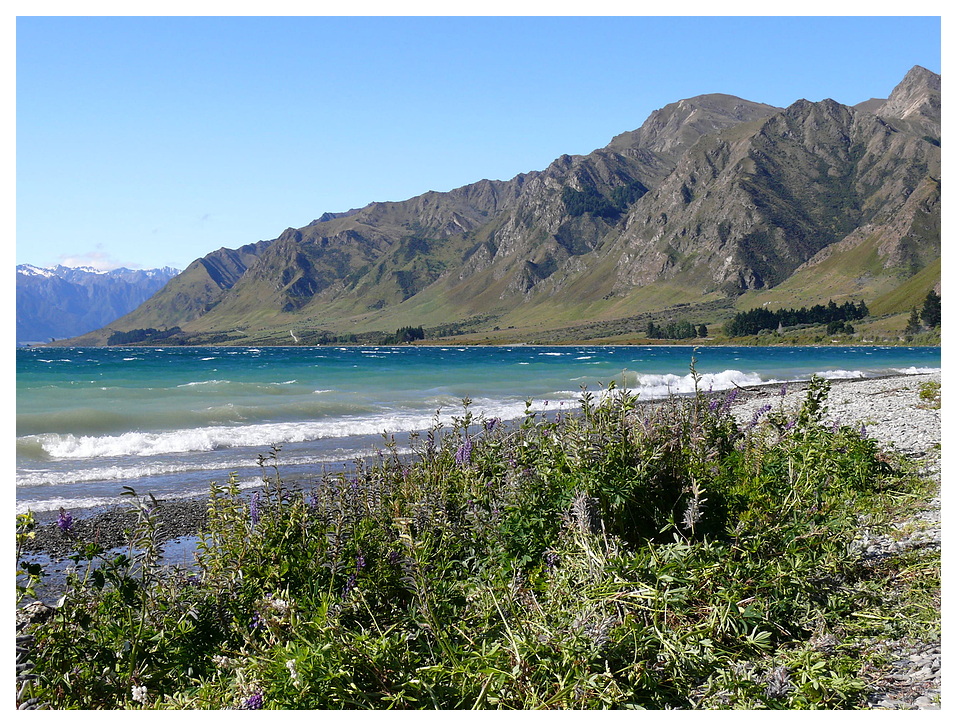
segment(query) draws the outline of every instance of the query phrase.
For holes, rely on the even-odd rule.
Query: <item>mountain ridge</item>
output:
[[[915,65],[885,99],[872,99],[851,108],[830,99],[814,102],[801,99],[784,109],[723,94],[706,94],[672,103],[651,113],[642,126],[585,155],[560,155],[546,169],[519,174],[506,181],[481,180],[446,192],[431,191],[400,202],[377,202],[342,213],[325,213],[303,228],[289,228],[275,239],[218,251],[196,261],[141,307],[82,341],[102,344],[111,330],[181,326],[188,341],[279,343],[291,327],[345,334],[413,325],[460,328],[464,321],[481,319],[486,330],[509,327],[520,337],[550,327],[660,313],[677,304],[715,303],[730,308],[777,293],[846,299],[856,295],[885,296],[940,257],[940,76]],[[809,272],[840,259],[851,260],[843,275],[834,272],[824,290]]]

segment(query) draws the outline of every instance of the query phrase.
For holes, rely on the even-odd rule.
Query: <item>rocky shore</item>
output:
[[[910,548],[941,548],[940,484],[940,453],[941,431],[940,410],[930,407],[920,397],[921,386],[929,381],[940,382],[940,373],[870,379],[833,380],[825,420],[842,424],[863,425],[867,436],[876,439],[882,447],[918,462],[923,476],[935,481],[937,494],[913,518],[897,523],[896,535],[876,534],[863,527],[857,543],[867,558],[883,558]],[[893,666],[887,671],[873,674],[873,690],[867,706],[877,709],[935,709],[940,707],[941,677],[941,642],[926,643],[890,641],[874,641],[872,648],[887,655]],[[76,541],[96,541],[105,549],[124,546],[138,516],[133,510],[116,508],[75,520],[69,533],[61,532],[54,521],[39,525],[26,553],[34,559],[41,558],[55,567],[74,551]],[[734,410],[737,419],[746,425],[765,406],[796,411],[804,399],[808,383],[741,388]],[[160,534],[170,547],[178,540],[194,538],[206,523],[206,500],[161,501]],[[34,611],[43,611],[39,605],[32,611],[24,609],[18,614],[18,634]],[[21,655],[18,641],[18,670]]]
[[[920,397],[921,386],[931,381],[940,383],[940,373],[875,379],[832,381],[825,419],[843,424],[864,425],[867,436],[878,441],[883,449],[901,454],[919,465],[920,474],[934,482],[937,492],[913,518],[895,523],[894,534],[875,534],[865,527],[855,544],[869,560],[877,560],[911,549],[941,549],[941,506],[940,501],[941,463],[941,427],[940,410],[929,407]],[[889,710],[940,709],[941,691],[941,643],[878,640],[871,644],[872,651],[883,653],[892,663],[886,672],[872,674],[872,691],[867,704],[869,708]],[[796,409],[804,399],[805,383],[789,386],[785,396],[780,396],[780,388],[748,392],[748,398],[734,409],[740,422],[749,422],[757,410],[771,402],[774,407],[783,404],[786,410]]]

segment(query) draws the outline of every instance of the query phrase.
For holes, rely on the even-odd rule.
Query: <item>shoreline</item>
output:
[[[131,507],[113,505],[71,511],[74,521],[71,536],[60,532],[56,525],[57,512],[44,512],[37,515],[36,537],[23,549],[26,554],[49,558],[52,562],[61,561],[74,551],[73,542],[95,540],[107,550],[127,545],[123,531],[134,526],[137,514]],[[881,401],[868,400],[875,396],[901,389],[913,389],[915,400],[918,386],[928,380],[940,381],[941,373],[902,374],[865,378],[830,378],[829,408],[844,423],[859,424],[861,419],[878,415]],[[799,406],[808,387],[808,380],[786,383],[767,383],[706,393],[707,396],[723,396],[731,390],[739,391],[733,409],[740,422],[747,423],[761,405]],[[206,520],[207,494],[199,497],[160,500],[161,538],[164,543],[171,543],[178,539],[198,536]],[[913,429],[913,410],[908,420],[900,420],[904,410],[887,410],[882,418],[891,420],[889,433],[880,428],[868,427],[869,434],[875,434],[882,447],[893,447],[901,441],[900,434]],[[869,397],[856,402],[837,398],[843,392]],[[939,411],[930,412],[937,423],[936,443],[940,444]],[[913,456],[917,451],[910,445],[899,453]],[[656,405],[660,400],[647,400],[640,405]],[[287,483],[293,489],[297,489],[297,482],[293,480]],[[779,393],[786,387],[787,395],[782,398]]]
[[[941,341],[934,343],[915,343],[904,341],[856,341],[825,343],[755,343],[726,341],[720,342],[681,343],[676,341],[656,342],[652,341],[615,343],[603,342],[583,340],[543,343],[521,341],[510,343],[434,341],[390,344],[368,343],[336,343],[309,345],[287,345],[240,343],[234,344],[205,344],[163,345],[159,343],[144,345],[135,344],[110,346],[106,345],[45,343],[33,344],[16,344],[17,349],[88,348],[113,348],[117,349],[156,348],[303,348],[355,348],[438,347],[499,348],[522,347],[638,347],[729,348],[772,348],[791,347],[796,348],[887,347],[940,348]]]

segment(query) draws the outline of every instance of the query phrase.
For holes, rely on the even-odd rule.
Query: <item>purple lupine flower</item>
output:
[[[485,428],[487,432],[490,432],[500,423],[501,419],[496,417],[491,418],[485,421]]]
[[[766,413],[771,410],[772,406],[769,404],[767,404],[756,410],[753,416],[748,428],[756,426],[760,418]]]
[[[250,501],[249,508],[250,518],[253,526],[257,525],[260,517],[259,504],[259,492],[255,492],[252,496]]]
[[[708,408],[710,413],[714,413],[717,409],[719,405],[718,399],[714,398],[710,400]]]
[[[257,691],[246,699],[243,704],[243,709],[248,710],[258,710],[263,708],[263,694],[261,691]]]
[[[366,562],[364,557],[361,553],[357,555],[356,562],[356,566],[357,572],[361,571],[365,566]]]
[[[557,566],[560,560],[558,553],[550,552],[545,554],[545,562],[548,567],[553,568]]]
[[[57,520],[56,525],[64,534],[70,531],[72,527],[73,521],[72,515],[63,508],[61,507],[59,511],[59,515]]]
[[[262,618],[258,612],[255,612],[252,617],[250,624],[250,629],[256,630],[262,628],[264,624],[264,622]]]
[[[867,438],[867,430],[866,426],[862,422],[860,429],[860,436],[863,440],[863,438]]]
[[[343,596],[347,596],[354,588],[357,582],[357,577],[355,574],[351,574],[348,578],[346,583],[343,589]]]
[[[780,397],[784,398],[786,396],[787,392],[787,383],[785,382],[782,386],[779,393]]]
[[[463,443],[458,449],[455,455],[455,460],[458,465],[465,466],[471,462],[472,448],[473,446],[470,438],[467,437]]]
[[[738,396],[738,389],[732,389],[726,394],[723,402],[721,408],[721,413],[726,413],[734,403]]]

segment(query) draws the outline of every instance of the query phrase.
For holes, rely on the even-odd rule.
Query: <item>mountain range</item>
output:
[[[16,267],[16,332],[17,344],[47,342],[53,339],[66,339],[95,330],[130,312],[158,291],[180,271],[170,268],[139,270],[120,268],[109,271],[101,271],[91,267],[69,267],[58,265],[52,268],[44,268],[23,264]]]
[[[915,65],[887,97],[849,106],[832,101],[799,100],[784,109],[723,94],[707,94],[675,102],[653,112],[640,128],[620,134],[588,155],[560,155],[546,170],[519,174],[508,181],[483,180],[446,192],[428,192],[402,202],[376,202],[342,213],[326,213],[301,228],[288,228],[275,239],[215,251],[194,262],[131,313],[73,342],[103,345],[115,331],[179,329],[175,338],[186,343],[284,344],[320,342],[410,326],[423,327],[431,337],[469,332],[495,341],[558,340],[576,330],[581,338],[685,315],[712,326],[746,308],[865,300],[874,316],[906,312],[940,284],[940,75]]]

